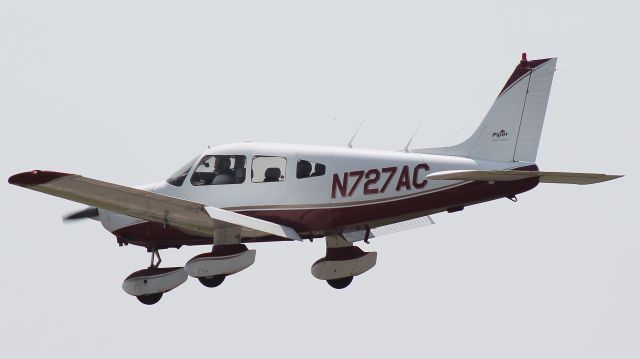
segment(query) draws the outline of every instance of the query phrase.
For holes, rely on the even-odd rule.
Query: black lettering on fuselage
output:
[[[363,195],[372,195],[385,193],[391,184],[395,183],[395,191],[418,189],[424,188],[428,182],[425,177],[430,168],[427,163],[422,163],[415,166],[412,172],[408,165],[403,166],[398,177],[395,176],[398,171],[398,167],[387,167],[379,169],[360,170],[347,172],[333,175],[331,197],[336,198],[337,196],[344,197],[350,197],[360,190]],[[350,177],[352,181],[350,186],[349,182]],[[364,185],[360,186],[361,182]]]

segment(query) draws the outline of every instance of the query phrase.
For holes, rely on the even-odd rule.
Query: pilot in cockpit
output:
[[[235,178],[234,173],[231,169],[231,161],[229,157],[225,156],[215,156],[214,174],[214,178],[212,184],[214,185],[235,183]]]

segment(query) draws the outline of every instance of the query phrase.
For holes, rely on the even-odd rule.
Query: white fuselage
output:
[[[465,184],[459,181],[427,181],[426,175],[433,172],[476,169],[489,170],[522,167],[522,163],[476,160],[459,157],[390,151],[337,147],[244,142],[215,147],[202,154],[189,170],[183,183],[179,187],[165,182],[139,187],[153,192],[260,217],[267,213],[275,217],[282,213],[296,213],[297,220],[302,219],[312,211],[323,210],[322,216],[326,218],[332,209],[356,208],[366,213],[368,207],[375,205],[379,213],[382,204],[389,205],[415,197],[422,196]],[[209,156],[244,156],[246,160],[246,177],[242,183],[195,185],[191,181],[200,159]],[[281,179],[275,182],[257,182],[256,158],[263,157],[283,157]],[[105,228],[112,232],[143,221],[133,218],[103,211],[100,218]],[[325,165],[324,174],[305,178],[296,178],[300,160]],[[319,219],[317,214],[314,225],[307,226],[311,232],[322,233],[335,227],[333,218]],[[371,223],[392,223],[395,218],[406,217],[397,211],[389,214],[389,220],[377,213],[371,213]],[[423,213],[414,209],[414,205],[406,215]],[[445,210],[446,206],[436,210],[430,209],[430,213]],[[339,222],[340,226],[352,224],[347,222]]]

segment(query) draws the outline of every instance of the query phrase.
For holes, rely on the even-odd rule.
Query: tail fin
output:
[[[484,160],[535,162],[553,77],[556,66],[556,58],[533,60],[527,60],[524,52],[522,59],[503,88],[481,124],[469,139],[458,145],[447,147],[414,150],[413,152],[458,156]]]

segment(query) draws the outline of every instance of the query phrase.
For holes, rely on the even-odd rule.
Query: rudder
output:
[[[535,162],[550,92],[551,85],[556,66],[556,58],[533,60],[529,61],[523,53],[523,58],[515,69],[482,122],[473,134],[464,142],[455,146],[429,149],[414,150],[414,152],[449,155],[480,159],[500,161],[508,161]]]

